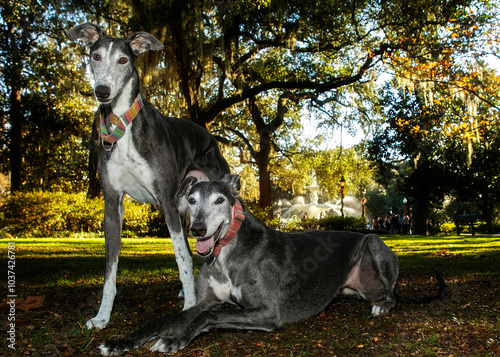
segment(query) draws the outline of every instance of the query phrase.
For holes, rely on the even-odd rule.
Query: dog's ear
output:
[[[180,183],[176,196],[177,201],[179,201],[188,194],[189,190],[190,190],[191,186],[197,182],[197,178],[192,176],[188,176]]]
[[[164,47],[163,43],[150,34],[145,32],[138,32],[133,34],[128,37],[127,41],[133,52],[137,56],[151,50],[162,50]]]
[[[222,182],[226,183],[230,189],[231,194],[235,197],[237,197],[239,193],[240,187],[240,176],[238,175],[225,174],[222,180]]]
[[[75,40],[81,39],[89,48],[93,46],[97,41],[105,35],[104,31],[100,26],[89,23],[88,23],[77,26],[70,30],[68,34],[70,39]]]

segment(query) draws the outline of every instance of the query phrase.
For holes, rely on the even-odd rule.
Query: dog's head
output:
[[[69,37],[73,40],[81,40],[90,48],[90,63],[91,69],[94,79],[94,93],[98,101],[104,104],[112,102],[121,91],[134,70],[134,66],[137,56],[150,50],[160,50],[164,47],[162,43],[153,36],[145,32],[138,32],[131,35],[126,39],[116,38],[106,36],[102,28],[93,24],[88,23],[77,26],[69,31]]]
[[[212,254],[216,244],[221,238],[225,236],[231,222],[231,210],[236,201],[240,187],[240,179],[238,175],[231,175],[227,174],[221,181],[207,181],[197,182],[196,178],[192,177],[186,178],[181,184],[177,195],[177,199],[180,205],[182,200],[187,200],[187,208],[190,218],[190,226],[191,234],[197,239],[196,248],[199,255],[206,256]]]

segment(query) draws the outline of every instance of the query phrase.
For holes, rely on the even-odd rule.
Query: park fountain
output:
[[[315,179],[313,179],[313,183],[309,186],[305,187],[309,190],[309,197],[302,196],[298,196],[290,200],[284,199],[280,199],[274,203],[274,215],[279,215],[282,222],[286,223],[294,219],[299,220],[306,218],[313,218],[318,219],[330,216],[341,216],[341,204],[340,200],[334,202],[328,201],[330,202],[318,203],[318,192],[320,188]],[[350,216],[357,217],[361,215],[361,204],[355,197],[348,196],[344,198],[344,216]]]

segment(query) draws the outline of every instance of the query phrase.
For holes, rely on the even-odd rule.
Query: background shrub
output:
[[[72,193],[36,191],[32,192],[17,193],[7,196],[0,208],[0,226],[4,236],[6,234],[41,237],[58,235],[65,231],[78,232],[96,232],[103,230],[104,204],[103,199],[88,199],[84,193]],[[149,205],[139,203],[127,197],[124,202],[125,212],[123,224],[123,229],[126,235],[138,235],[148,233],[151,220],[157,220],[161,213]]]
[[[317,219],[307,219],[302,221],[302,226],[306,229],[334,230],[361,231],[366,231],[366,224],[364,219],[360,217],[354,217],[348,216],[344,217],[340,216],[330,216],[325,218]]]
[[[455,223],[444,223],[440,225],[440,232],[448,235],[452,234],[456,234],[457,231]],[[474,223],[475,232],[479,234],[488,234],[486,222],[480,221]],[[460,227],[460,233],[472,233],[472,230],[469,224],[462,224]],[[497,234],[500,233],[500,222],[492,222],[493,229],[493,233]]]
[[[320,219],[306,219],[300,220],[295,217],[285,222],[283,220],[279,221],[277,217],[273,215],[272,208],[271,206],[264,208],[259,207],[256,203],[248,203],[247,208],[257,217],[270,227],[277,229],[284,232],[294,232],[308,230],[339,230],[358,231],[363,232],[367,230],[365,220],[361,217],[354,217],[348,216],[344,217],[340,216],[331,217],[327,217]]]
[[[486,222],[478,222],[476,228],[476,233],[485,234],[489,233],[488,232]],[[493,233],[497,234],[500,233],[500,222],[492,222],[493,229]]]
[[[454,234],[456,233],[456,227],[454,223],[444,223],[440,225],[440,232],[447,235]]]

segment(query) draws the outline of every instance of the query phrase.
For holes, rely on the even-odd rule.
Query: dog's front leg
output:
[[[194,319],[202,312],[210,308],[215,303],[207,301],[202,301],[202,302],[189,309],[180,312],[172,315],[167,316],[152,322],[130,335],[119,339],[106,341],[105,343],[98,347],[98,352],[102,355],[106,356],[115,355],[121,355],[128,351],[138,347],[151,340],[159,337],[173,334],[186,328],[190,323]]]
[[[164,208],[165,219],[170,233],[174,249],[175,257],[179,270],[179,276],[183,287],[184,297],[184,311],[192,307],[196,304],[196,297],[192,258],[188,244],[185,231],[182,227],[181,218],[177,209],[169,205]]]
[[[114,191],[113,192],[104,191],[105,195],[104,229],[105,233],[105,255],[106,267],[104,280],[103,293],[99,310],[97,315],[86,323],[86,327],[90,329],[94,328],[101,329],[105,327],[109,321],[113,305],[114,299],[116,295],[116,279],[119,255],[121,250],[121,234],[124,211],[123,200],[123,194]]]
[[[205,311],[198,316],[188,325],[176,335],[171,337],[164,337],[158,340],[151,348],[151,352],[169,352],[174,353],[181,349],[185,348],[193,339],[201,333],[214,328],[243,329],[250,330],[260,330],[269,331],[280,327],[281,324],[278,313],[266,307],[261,308],[247,309],[228,309],[213,311]]]

